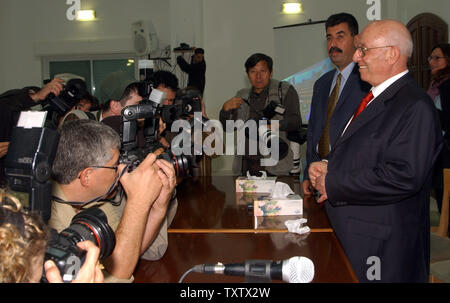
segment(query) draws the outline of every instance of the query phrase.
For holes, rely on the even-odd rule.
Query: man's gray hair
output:
[[[60,138],[56,155],[52,169],[52,176],[55,181],[61,184],[68,184],[78,177],[78,174],[84,169],[91,166],[104,166],[113,157],[112,150],[120,148],[120,138],[116,131],[103,123],[92,120],[75,120],[65,123],[60,129]]]

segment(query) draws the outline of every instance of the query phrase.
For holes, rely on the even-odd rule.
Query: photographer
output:
[[[63,90],[63,80],[56,78],[47,84],[41,89],[37,87],[26,87],[22,89],[16,89],[10,90],[0,95],[0,186],[5,182],[4,177],[3,159],[1,158],[7,153],[8,143],[11,138],[11,133],[14,126],[16,126],[21,111],[27,110],[45,100],[50,93],[57,95]]]
[[[35,214],[30,214],[22,209],[22,205],[18,199],[0,190],[0,283],[7,283],[39,282],[42,276],[43,267],[45,267],[46,278],[51,283],[62,282],[61,274],[53,261],[48,261],[44,264],[44,256],[47,243],[48,233],[47,228],[39,216]],[[98,262],[99,248],[89,241],[78,242],[78,247],[87,252],[85,261],[76,278],[73,282],[77,282],[86,283],[90,282],[99,283],[103,282],[103,277]]]
[[[155,88],[165,93],[166,93],[166,98],[164,101],[163,106],[167,106],[174,105],[175,101],[181,96],[185,96],[187,92],[191,91],[195,91],[200,98],[201,106],[202,116],[206,118],[203,100],[202,100],[200,91],[194,87],[187,87],[184,89],[180,90],[178,86],[178,81],[177,77],[173,73],[166,71],[161,70],[154,73],[152,77],[153,84]],[[172,140],[178,133],[172,133],[170,129],[166,129],[161,127],[160,130],[160,142],[165,148],[169,148]]]
[[[299,97],[294,87],[286,82],[282,82],[272,79],[273,69],[273,61],[269,56],[258,53],[249,57],[245,63],[246,72],[252,88],[243,89],[237,92],[236,96],[225,102],[220,113],[220,121],[226,130],[226,120],[234,121],[239,120],[245,121],[252,120],[259,121],[265,119],[263,112],[270,103],[281,104],[285,109],[285,114],[282,116],[278,114],[269,120],[279,120],[280,129],[279,136],[286,142],[290,142],[287,138],[287,132],[295,132],[300,130],[302,123],[300,113]],[[248,155],[248,139],[245,143],[246,149],[246,156],[236,156],[233,167],[234,174],[241,174],[245,175],[247,171],[254,173],[264,170],[273,175],[288,175],[293,166],[293,155],[291,149],[287,148],[288,154],[274,166],[261,167],[260,162],[261,156]]]
[[[125,87],[122,93],[118,94],[118,90],[116,88],[109,96],[113,98],[108,102],[109,106],[109,109],[103,111],[101,116],[104,118],[100,121],[109,126],[116,131],[116,133],[120,136],[122,124],[121,113],[125,107],[139,104],[143,98],[140,94],[141,84],[140,82],[132,82]],[[178,202],[176,197],[170,201],[166,216],[162,222],[159,231],[157,235],[150,245],[140,257],[149,260],[159,260],[164,254],[168,245],[168,239],[167,230],[172,221],[175,216],[177,210]],[[137,131],[137,145],[142,148],[145,143],[145,139],[142,126]],[[162,131],[162,124],[160,121],[160,131]],[[171,97],[168,93],[166,100]],[[129,81],[124,81],[122,86]],[[170,84],[174,82],[166,82]],[[162,87],[161,83],[158,87]]]
[[[126,165],[118,163],[120,142],[119,134],[109,127],[99,122],[91,120],[76,120],[68,122],[61,127],[60,131],[61,135],[52,171],[54,180],[52,210],[49,225],[59,231],[69,225],[71,220],[79,211],[89,207],[99,207],[106,215],[110,226],[115,230],[116,244],[111,256],[104,260],[105,270],[105,282],[131,282],[133,278],[132,274],[139,258],[154,241],[166,219],[167,208],[175,186],[175,173],[172,165],[163,160],[156,160],[155,154],[148,154],[135,170],[128,172]],[[105,201],[114,191],[119,180],[126,194],[126,201],[117,206]],[[155,251],[161,256],[167,248],[167,242],[159,247],[155,247]]]
[[[203,96],[205,86],[205,82],[206,64],[204,58],[204,48],[196,48],[193,55],[191,59],[191,64],[187,63],[185,59],[181,56],[177,56],[177,62],[181,70],[188,74],[188,82],[187,86],[192,86],[196,88],[200,91],[201,95]]]

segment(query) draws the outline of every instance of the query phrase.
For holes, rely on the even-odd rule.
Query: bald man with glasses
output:
[[[334,145],[327,162],[316,162],[311,164],[309,171],[312,185],[321,193],[318,203],[324,203],[332,226],[360,282],[427,282],[429,274],[430,244],[429,200],[433,165],[441,147],[442,139],[437,113],[429,97],[408,72],[407,63],[412,53],[413,45],[410,33],[402,23],[391,20],[371,22],[361,33],[353,58],[358,65],[361,79],[373,85],[370,92],[363,98]]]

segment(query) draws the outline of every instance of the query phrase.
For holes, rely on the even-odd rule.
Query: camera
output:
[[[63,89],[57,97],[54,93],[49,93],[45,99],[42,104],[42,111],[48,111],[46,126],[52,128],[57,128],[59,123],[60,118],[73,108],[74,106],[78,104],[80,100],[84,98],[88,95],[88,92],[85,81],[75,78],[71,79],[65,84]]]
[[[59,141],[59,134],[55,129],[32,127],[33,128],[18,127],[14,127],[12,132],[11,143],[5,161],[5,174],[8,182],[8,186],[14,191],[22,193],[18,195],[25,196],[22,200],[24,204],[24,208],[30,211],[39,213],[44,222],[47,222],[50,217],[51,211],[51,197],[52,187],[50,179],[51,169]]]
[[[285,107],[282,105],[274,101],[270,101],[268,105],[263,109],[263,117],[269,120],[273,118],[274,116],[278,114],[280,115],[284,115],[285,111]]]
[[[149,90],[149,93],[144,93],[144,98],[139,104],[128,106],[122,109],[121,116],[121,130],[120,134],[121,142],[121,148],[119,162],[128,165],[128,170],[132,171],[143,161],[148,154],[153,152],[162,147],[158,140],[159,122],[161,115],[161,104],[165,98],[165,94],[157,89],[152,88],[152,84],[148,82],[144,82],[142,86],[144,90]],[[191,156],[180,155],[178,156],[168,150],[157,157],[166,160],[173,164],[177,176],[189,176],[191,166],[195,164],[195,159]],[[144,119],[143,135],[145,141],[143,147],[139,147],[137,138],[138,128],[138,120]]]
[[[276,144],[278,143],[279,153],[279,160],[284,159],[287,155],[289,151],[289,144],[278,135],[273,133],[270,127],[267,126],[271,124],[264,125],[259,123],[258,132],[258,139],[261,143],[261,144],[271,150],[273,143]]]
[[[86,252],[77,247],[77,243],[88,240],[91,241],[99,247],[100,251],[99,259],[101,260],[111,255],[115,247],[116,242],[115,233],[108,224],[106,215],[101,209],[94,207],[83,211],[74,216],[69,227],[65,229],[59,234],[54,230],[45,252],[45,261],[50,260],[54,261],[60,272],[64,282],[69,282],[76,278],[78,272],[85,260],[85,256]],[[42,278],[42,282],[47,282],[44,270]]]
[[[63,89],[57,97],[54,93],[49,93],[43,105],[44,107],[43,109],[44,111],[49,109],[57,113],[62,116],[75,106],[79,101],[87,95],[87,89],[86,85],[84,81],[80,79],[70,79],[66,84]]]
[[[265,146],[263,147],[269,149],[273,148],[273,143],[277,144],[279,151],[279,160],[283,159],[288,155],[289,151],[289,144],[284,140],[277,134],[273,132],[270,126],[271,124],[271,120],[277,115],[283,116],[285,113],[285,107],[281,104],[274,101],[270,101],[266,107],[261,111],[256,111],[259,113],[259,117],[251,120],[256,120],[257,130],[258,128],[257,134],[258,134],[256,142],[257,142],[258,146]],[[245,129],[245,134],[248,139],[255,139],[250,137],[249,129]],[[247,100],[244,101],[249,104]]]
[[[197,89],[191,88],[187,88],[178,91],[173,105],[165,105],[162,107],[162,111],[161,115],[163,120],[167,125],[170,129],[170,125],[175,121],[181,119],[190,119],[195,112],[202,112],[201,99],[200,93]]]

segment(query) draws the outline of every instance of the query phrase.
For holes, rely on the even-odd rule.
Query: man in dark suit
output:
[[[326,31],[328,53],[331,60],[337,67],[319,78],[314,85],[310,116],[307,133],[307,165],[304,171],[304,176],[302,184],[303,191],[305,195],[312,195],[312,190],[310,180],[308,174],[308,168],[311,163],[315,161],[319,161],[327,156],[333,144],[340,135],[348,120],[356,109],[360,101],[369,90],[371,86],[360,79],[359,71],[357,66],[352,60],[355,41],[358,37],[358,24],[356,19],[352,15],[345,13],[339,13],[329,17],[325,25]]]
[[[442,144],[442,136],[436,111],[431,100],[408,72],[407,62],[412,53],[413,46],[410,33],[404,25],[397,21],[384,20],[370,23],[362,32],[353,59],[359,66],[361,78],[372,85],[370,93],[365,97],[333,147],[328,157],[328,163],[324,161],[312,163],[309,170],[312,185],[321,193],[318,203],[328,200],[325,205],[332,226],[360,282],[427,282],[429,273],[430,241],[429,207],[432,167]]]

